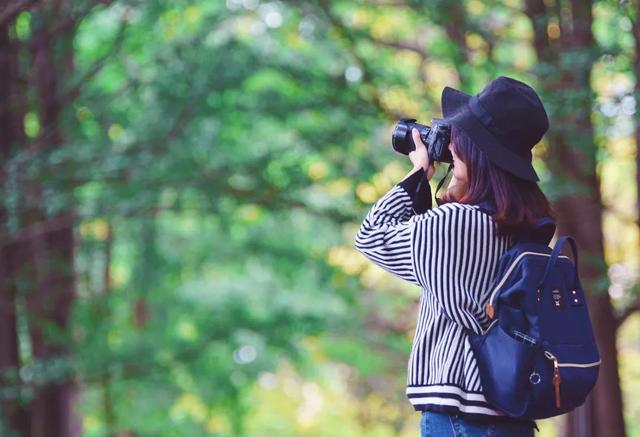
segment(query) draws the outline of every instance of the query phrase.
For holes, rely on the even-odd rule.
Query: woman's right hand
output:
[[[435,166],[430,162],[427,150],[427,148],[421,139],[418,130],[412,127],[412,135],[413,141],[416,147],[415,150],[411,151],[408,156],[414,166],[414,170],[421,167],[426,170],[427,175],[427,179],[430,180],[435,172]]]

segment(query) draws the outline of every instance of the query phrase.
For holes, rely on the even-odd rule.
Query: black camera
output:
[[[398,152],[407,155],[416,148],[412,138],[411,129],[416,127],[423,143],[427,146],[427,150],[430,162],[437,162],[452,163],[453,159],[451,153],[448,148],[450,141],[450,126],[439,119],[432,119],[432,126],[417,124],[415,119],[402,118],[395,126],[392,136],[392,146]]]

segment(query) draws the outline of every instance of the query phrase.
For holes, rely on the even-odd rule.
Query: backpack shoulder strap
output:
[[[530,242],[548,245],[551,241],[556,230],[556,222],[550,217],[545,216],[537,220],[533,226],[517,234],[516,239],[517,242]]]
[[[530,242],[548,245],[551,241],[556,230],[556,223],[551,217],[545,216],[536,221],[534,225],[523,230],[515,235],[515,242]],[[495,205],[491,201],[483,200],[476,205],[479,210],[489,215],[495,214],[496,209]]]
[[[570,286],[577,286],[580,284],[578,270],[578,258],[577,245],[574,238],[570,236],[563,236],[559,238],[554,247],[542,278],[538,286],[539,289],[544,286],[551,271],[555,265],[560,254],[563,246],[566,242],[570,243],[571,248],[574,260],[574,283]]]
[[[477,206],[480,211],[486,214],[491,216],[492,215],[496,212],[496,208],[493,202],[486,200],[482,200],[473,206]]]

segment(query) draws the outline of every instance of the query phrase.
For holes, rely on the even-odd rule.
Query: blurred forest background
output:
[[[639,236],[640,58],[640,0],[428,0],[281,0],[4,0],[0,5],[0,400],[1,436],[416,436],[419,417],[404,396],[407,361],[420,291],[367,262],[353,247],[355,233],[368,208],[411,169],[407,158],[392,151],[389,135],[398,117],[410,115],[425,123],[440,115],[439,96],[446,84],[475,94],[494,77],[505,74],[531,83],[541,93],[551,119],[551,130],[534,152],[542,187],[560,213],[560,233],[575,235],[581,251],[580,267],[603,360],[599,382],[585,406],[570,415],[538,422],[543,436],[640,436],[640,240]]]

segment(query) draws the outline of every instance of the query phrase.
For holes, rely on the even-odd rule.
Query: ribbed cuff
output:
[[[424,168],[420,168],[411,175],[397,184],[405,190],[411,199],[414,211],[418,214],[424,213],[425,212],[432,207],[431,190]]]

